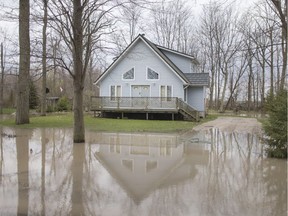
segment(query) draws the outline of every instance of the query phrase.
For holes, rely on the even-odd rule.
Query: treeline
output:
[[[284,88],[287,68],[287,13],[285,13],[287,6],[287,0],[261,0],[251,4],[249,10],[243,11],[238,8],[241,2],[229,1],[224,2],[212,1],[203,5],[201,12],[195,12],[194,7],[197,3],[180,0],[172,1],[130,1],[123,3],[110,0],[94,5],[93,16],[84,11],[83,16],[89,20],[83,28],[90,37],[86,37],[83,46],[87,71],[85,78],[85,106],[89,108],[89,99],[91,95],[97,94],[97,87],[93,85],[93,82],[110,62],[113,57],[118,56],[133,39],[140,33],[145,33],[149,39],[160,45],[193,55],[197,58],[200,64],[196,71],[201,72],[209,72],[211,77],[209,90],[207,96],[209,107],[223,112],[228,109],[240,109],[262,111],[268,93],[273,96],[277,91]],[[60,3],[58,1],[38,0],[32,2],[31,19],[31,57],[30,80],[35,82],[40,97],[44,97],[44,88],[42,80],[47,79],[45,86],[50,90],[48,95],[73,97],[73,76],[68,76],[73,73],[71,52],[73,48],[71,44],[71,30],[67,32],[69,17],[64,17],[63,13],[72,13],[72,5],[67,0]],[[3,40],[2,45],[1,72],[2,78],[1,93],[1,106],[10,105],[16,85],[17,75],[19,68],[18,64],[17,37],[2,33]],[[11,5],[4,5],[2,16],[12,20],[18,18],[16,12]]]

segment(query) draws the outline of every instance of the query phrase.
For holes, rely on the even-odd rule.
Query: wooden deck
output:
[[[164,97],[101,97],[91,96],[91,106],[90,110],[96,112],[100,112],[101,114],[109,112],[113,112],[122,113],[122,118],[124,115],[124,113],[146,113],[146,119],[150,118],[149,117],[149,113],[164,113],[171,114],[171,117],[174,121],[174,115],[179,113],[185,117],[189,120],[194,120],[199,121],[199,113],[194,109],[180,99],[176,97],[162,98]]]

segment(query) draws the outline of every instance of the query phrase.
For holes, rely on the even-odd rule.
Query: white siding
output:
[[[191,59],[180,55],[174,54],[174,53],[163,50],[161,50],[179,69],[184,73],[191,73]]]
[[[99,83],[100,89],[100,96],[110,96],[110,92],[109,89],[111,85],[122,85],[122,97],[131,97],[131,85],[149,85],[150,87],[151,97],[160,97],[160,85],[168,85],[172,86],[172,97],[178,97],[183,99],[183,82],[179,78],[158,56],[140,39],[130,50],[124,57],[124,58],[115,65],[103,80]],[[148,67],[156,71],[159,75],[159,80],[147,80],[147,69]],[[135,75],[134,80],[123,80],[121,75],[134,67]]]
[[[189,87],[187,90],[187,103],[197,110],[203,112],[205,112],[205,87],[201,86],[202,87]]]

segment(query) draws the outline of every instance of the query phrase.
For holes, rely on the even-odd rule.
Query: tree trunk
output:
[[[220,112],[224,112],[225,110],[224,111],[225,96],[226,90],[228,79],[228,73],[226,65],[225,67],[224,80],[224,84],[221,96],[220,105],[220,109],[219,107]]]
[[[271,1],[274,6],[273,11],[276,11],[276,13],[280,20],[281,24],[281,29],[282,33],[281,37],[282,39],[282,43],[281,48],[282,46],[283,64],[281,76],[280,85],[280,90],[283,90],[285,86],[286,77],[287,63],[287,22],[287,0],[283,1],[283,2],[284,4],[281,3],[282,1],[278,0],[271,0]]]
[[[29,85],[30,71],[29,73],[30,67],[30,42],[29,27],[29,23],[30,5],[29,0],[20,0],[19,4],[19,44],[20,48],[19,67],[18,88],[17,90],[16,111],[16,124],[22,124],[29,123]]]
[[[273,45],[271,47],[270,60],[271,64],[270,62],[270,96],[273,97],[274,97],[274,47]],[[269,34],[270,43],[273,44],[273,33],[271,29],[270,31]]]
[[[84,86],[85,74],[83,70],[83,35],[82,18],[83,8],[81,4],[81,0],[73,0],[73,5],[74,9],[73,14],[73,19],[74,29],[73,27],[74,45],[73,55],[74,69],[73,83],[74,89],[74,101],[73,105],[74,111],[74,137],[73,139],[75,143],[85,142],[85,130],[84,126],[83,103],[83,92]]]
[[[4,98],[3,94],[4,90],[4,60],[3,47],[3,43],[1,43],[1,79],[0,94],[0,114],[3,114]]]
[[[75,79],[74,81],[74,100],[73,104],[74,112],[74,137],[73,139],[75,143],[78,143],[85,142],[85,129],[84,124],[83,105],[83,88]]]
[[[262,84],[261,89],[261,109],[262,113],[264,111],[265,95],[265,67],[266,63],[265,65],[265,60],[263,56],[262,67],[262,81],[261,86]]]
[[[43,24],[42,35],[43,39],[42,50],[43,54],[42,52],[42,88],[41,109],[41,115],[44,116],[46,115],[46,72],[47,74],[46,61],[47,56],[46,50],[47,38],[46,34],[47,28],[47,1],[49,0],[43,0],[44,11]]]
[[[248,93],[247,91],[248,97],[248,102],[247,107],[248,105],[247,109],[249,113],[251,111],[251,107],[252,91],[252,83],[253,85],[252,78],[253,74],[252,61],[252,57],[249,53],[248,68],[249,66],[248,77],[248,87],[247,89]]]
[[[282,46],[281,44],[282,48],[283,62],[283,64],[281,76],[280,86],[280,90],[283,90],[285,86],[286,77],[287,73],[286,75],[287,67],[287,57],[288,59],[287,53],[288,49],[287,40],[287,33],[282,33]],[[282,27],[282,32],[285,31],[284,27]]]
[[[52,86],[52,96],[56,96],[56,71],[57,66],[56,59],[57,55],[56,57],[57,43],[55,39],[55,45],[53,41],[52,43],[52,47],[53,45],[52,49],[53,57],[53,71]]]

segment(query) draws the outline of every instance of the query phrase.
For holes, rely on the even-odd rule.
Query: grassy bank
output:
[[[17,111],[15,110],[17,109],[12,108],[3,108],[2,112],[3,110],[3,114],[11,114]]]
[[[204,120],[200,122],[176,121],[168,121],[146,120],[140,120],[118,119],[94,118],[90,115],[85,115],[85,125],[86,129],[96,131],[104,131],[127,132],[175,132],[188,130],[199,124],[216,118],[214,115],[210,116]],[[30,117],[30,124],[19,125],[15,125],[15,120],[11,119],[0,121],[0,125],[5,126],[23,128],[69,128],[73,128],[73,115],[71,113],[62,115],[40,116]]]

